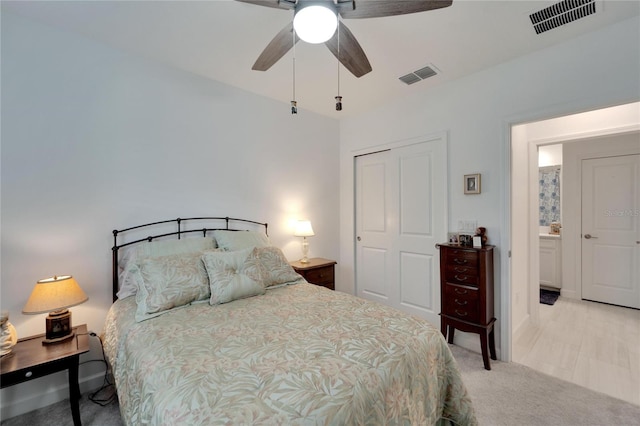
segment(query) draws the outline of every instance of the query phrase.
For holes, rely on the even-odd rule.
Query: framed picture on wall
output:
[[[464,175],[464,194],[481,194],[481,176],[478,172],[478,174],[472,174]]]

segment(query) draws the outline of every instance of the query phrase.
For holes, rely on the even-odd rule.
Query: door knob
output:
[[[590,234],[585,234],[584,237],[586,239],[596,239],[599,237],[595,237]]]
[[[361,241],[361,237],[359,236],[357,236],[357,241]]]

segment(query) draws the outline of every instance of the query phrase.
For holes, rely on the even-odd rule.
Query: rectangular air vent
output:
[[[399,78],[400,80],[408,85],[418,82],[430,77],[437,75],[437,72],[434,66],[427,66],[420,69],[405,75]]]
[[[560,2],[529,15],[531,22],[534,27],[537,35],[568,23],[596,13],[596,0],[564,0]]]

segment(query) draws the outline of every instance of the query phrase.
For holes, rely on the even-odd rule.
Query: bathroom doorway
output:
[[[629,145],[640,149],[640,104],[636,103],[528,124],[512,126],[511,203],[511,306],[512,310],[511,359],[547,374],[633,402],[640,400],[637,394],[640,384],[630,365],[630,358],[616,355],[633,353],[640,344],[634,335],[625,334],[624,324],[640,324],[640,311],[582,300],[581,252],[583,239],[581,211],[581,160],[602,149],[598,144],[614,135],[630,135]],[[554,306],[540,305],[539,290],[542,276],[540,265],[544,260],[541,255],[538,159],[539,147],[563,145],[563,152],[560,183],[561,187],[561,287],[562,295]],[[614,146],[608,141],[607,148]],[[605,350],[615,347],[615,351]]]

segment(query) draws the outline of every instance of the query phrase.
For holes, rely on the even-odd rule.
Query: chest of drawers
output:
[[[494,281],[493,258],[494,246],[487,245],[481,248],[462,247],[457,245],[439,244],[440,254],[441,294],[441,328],[443,335],[448,338],[449,343],[453,343],[455,329],[479,334],[485,369],[490,370],[489,351],[492,359],[496,359],[494,331]]]

